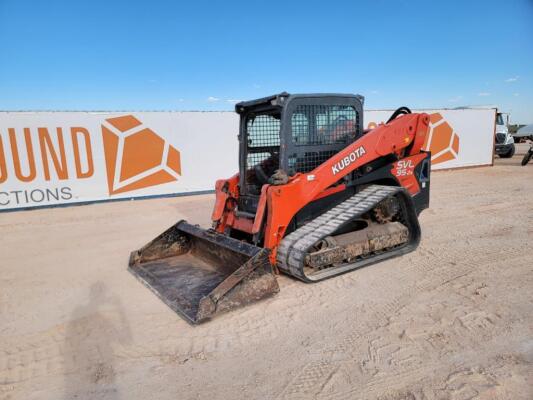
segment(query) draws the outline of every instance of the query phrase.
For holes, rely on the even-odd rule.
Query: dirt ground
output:
[[[213,195],[101,204],[0,214],[0,399],[338,399],[533,399],[533,165],[519,166],[527,146],[521,144],[515,157],[509,160],[496,159],[495,167],[433,173],[431,207],[421,214],[423,238],[417,252],[311,286],[280,275],[281,293],[272,298],[197,327],[189,326],[125,270],[129,254],[181,218],[208,226]]]

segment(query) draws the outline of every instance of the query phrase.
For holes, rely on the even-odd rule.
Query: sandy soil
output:
[[[521,145],[513,160],[496,160],[496,167],[434,173],[432,179],[431,208],[422,214],[423,241],[415,253],[311,286],[283,276],[279,277],[280,295],[194,328],[178,317],[125,270],[129,253],[181,218],[207,225],[213,198],[205,196],[100,204],[88,206],[0,214],[0,399],[383,399],[533,399],[533,164],[523,168],[519,164],[527,146]]]

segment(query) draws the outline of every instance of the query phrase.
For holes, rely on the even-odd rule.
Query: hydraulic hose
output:
[[[411,112],[411,111],[408,107],[404,106],[402,106],[395,110],[393,114],[391,116],[387,121],[387,123],[389,123],[400,115],[406,114],[410,114]]]

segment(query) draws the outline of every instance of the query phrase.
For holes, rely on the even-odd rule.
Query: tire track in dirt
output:
[[[399,319],[400,314],[416,315],[416,311],[400,305],[407,302],[407,295],[400,296],[379,306],[374,306],[371,311],[387,322],[375,334],[347,336],[337,347],[323,349],[323,354],[317,357],[322,360],[329,359],[327,372],[338,373],[346,361],[350,349],[367,346],[367,357],[361,357],[360,351],[353,354],[360,359],[360,369],[363,375],[376,377],[374,381],[367,382],[368,387],[384,385],[383,381],[379,380],[378,371],[392,372],[389,367],[402,368],[402,377],[396,376],[395,380],[401,380],[408,376],[414,376],[424,364],[424,354],[435,353],[442,357],[457,353],[476,344],[480,340],[489,340],[500,333],[504,327],[500,326],[501,316],[481,309],[476,299],[486,287],[475,283],[469,276],[480,262],[494,262],[495,249],[489,246],[476,261],[454,265],[458,268],[448,269],[441,273],[431,274],[431,278],[416,284],[416,292],[427,293],[428,299],[434,296],[433,291],[449,291],[450,286],[455,296],[455,303],[448,300],[430,305],[426,319],[408,322]],[[316,388],[324,387],[331,378],[329,373],[313,373],[317,369],[324,372],[324,361],[309,363],[286,387],[279,398],[288,399],[310,394],[317,395]],[[508,251],[509,256],[515,255],[520,258],[520,247]],[[401,328],[410,325],[418,326],[418,331]],[[409,342],[396,342],[396,338],[409,339]],[[453,254],[448,254],[449,258],[454,259]],[[434,259],[428,265],[435,265]],[[385,292],[394,288],[384,288]],[[396,278],[394,286],[398,285]],[[381,281],[378,286],[384,286]]]

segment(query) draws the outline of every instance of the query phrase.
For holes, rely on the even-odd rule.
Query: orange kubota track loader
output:
[[[213,227],[207,230],[183,221],[178,222],[145,246],[131,254],[129,270],[175,311],[192,323],[202,322],[217,314],[262,299],[279,291],[275,273],[282,272],[306,282],[315,282],[415,250],[420,240],[419,213],[429,206],[430,153],[422,150],[428,130],[428,114],[415,114],[405,107],[397,109],[387,122],[371,130],[363,130],[363,97],[358,95],[332,94],[309,94],[293,95],[281,94],[236,104],[236,112],[240,115],[239,150],[239,174],[216,182],[216,199],[212,215]]]

